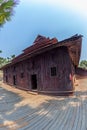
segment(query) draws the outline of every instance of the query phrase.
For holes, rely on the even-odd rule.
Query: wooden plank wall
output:
[[[8,84],[13,85],[13,75],[17,76],[16,77],[17,83],[16,87],[23,89],[26,89],[31,90],[31,75],[36,74],[37,78],[37,90],[40,91],[69,91],[73,90],[72,81],[70,79],[70,74],[72,74],[72,65],[70,57],[68,51],[67,47],[61,47],[54,49],[48,52],[42,54],[38,56],[36,56],[30,59],[30,58],[26,60],[16,64],[12,66],[7,68],[7,73],[5,69],[4,72],[4,82],[6,82],[6,74],[8,78]],[[56,67],[56,76],[51,76],[51,67]],[[21,73],[23,73],[24,77],[21,78]],[[15,71],[14,69],[15,66]]]

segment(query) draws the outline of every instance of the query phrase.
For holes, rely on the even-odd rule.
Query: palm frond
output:
[[[16,1],[14,0],[0,0],[0,26],[2,26],[6,21],[10,21],[11,20],[11,16],[13,13],[14,6],[17,5]]]

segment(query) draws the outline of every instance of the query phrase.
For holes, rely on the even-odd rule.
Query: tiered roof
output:
[[[3,67],[4,68],[11,65],[15,64],[21,61],[23,61],[29,58],[31,58],[42,53],[46,53],[44,52],[51,50],[55,48],[57,48],[61,46],[67,46],[68,50],[69,50],[69,54],[74,65],[77,66],[78,66],[81,52],[82,36],[83,35],[77,35],[77,34],[67,39],[63,40],[59,42],[57,42],[59,41],[55,38],[50,39],[49,37],[47,38],[43,36],[39,35],[37,37],[33,43],[33,45],[23,50],[23,53],[13,59],[11,63]]]

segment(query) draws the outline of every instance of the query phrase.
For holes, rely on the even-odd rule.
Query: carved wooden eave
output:
[[[61,43],[60,46],[67,46],[69,51],[69,54],[74,65],[77,66],[78,66],[81,54],[82,40],[82,35],[76,35],[70,38],[60,42]]]
[[[80,58],[81,53],[82,39],[83,38],[80,38],[78,39],[71,44],[73,45],[68,47],[70,56],[72,61],[76,67],[77,66],[78,66]]]

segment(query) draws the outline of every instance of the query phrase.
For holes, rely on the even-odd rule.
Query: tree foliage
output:
[[[11,60],[15,58],[15,55],[11,55],[11,56],[6,58],[0,57],[0,68],[5,65],[11,62]],[[1,49],[0,52],[1,53],[2,53]]]
[[[0,52],[1,53],[2,53],[1,49]]]
[[[82,60],[79,65],[79,67],[86,69],[87,69],[87,61],[86,60]]]
[[[0,0],[0,26],[2,26],[6,21],[10,21],[11,19],[12,14],[13,16],[13,10],[15,5],[16,6],[17,5],[17,1],[13,0]]]

